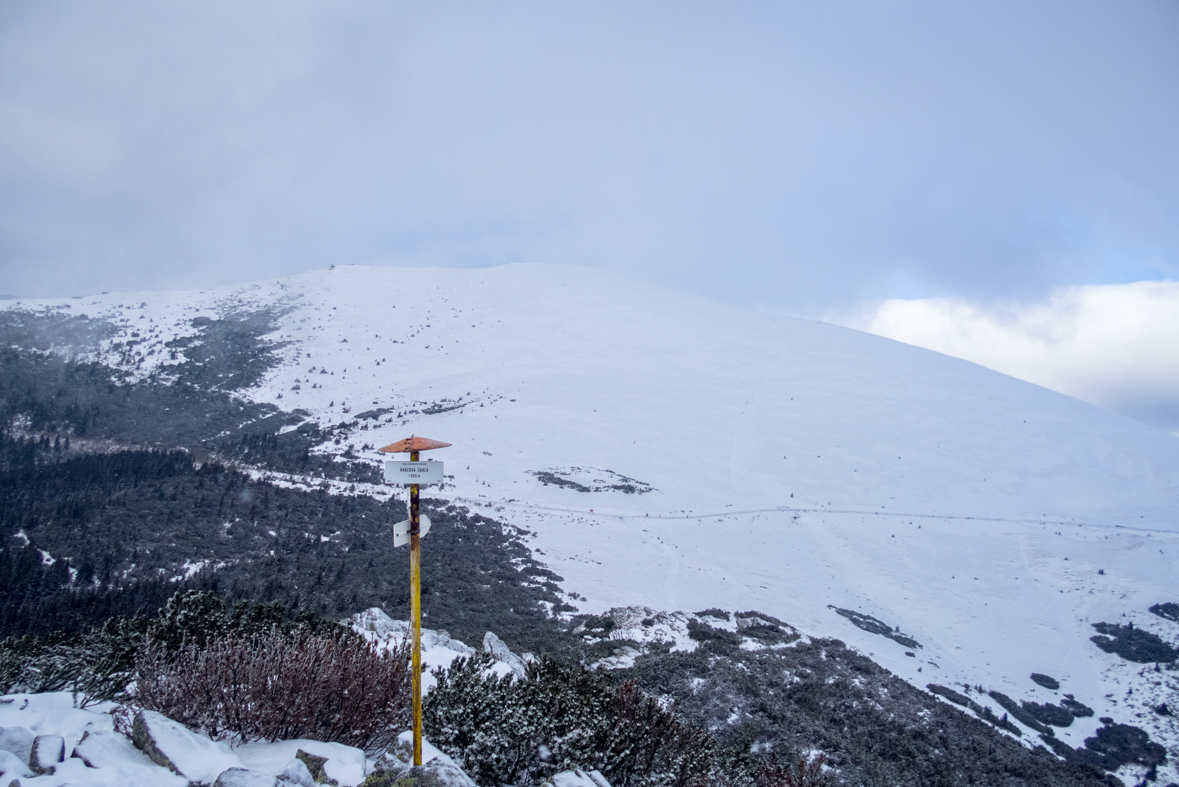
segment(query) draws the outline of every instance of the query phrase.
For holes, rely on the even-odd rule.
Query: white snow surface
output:
[[[173,764],[178,772],[192,782],[211,785],[221,772],[233,767],[241,767],[242,763],[226,744],[219,744],[186,728],[182,725],[154,711],[142,711],[144,722],[158,747]]]
[[[186,787],[190,780],[154,763],[127,738],[113,729],[112,703],[101,703],[86,709],[76,709],[69,691],[37,694],[11,694],[0,697],[0,728],[26,728],[35,735],[61,735],[65,741],[65,761],[56,765],[54,774],[21,779],[21,785],[52,787],[124,787],[131,784]],[[243,766],[263,774],[278,774],[287,768],[299,749],[328,759],[323,769],[343,787],[354,787],[362,782],[370,766],[361,750],[341,744],[306,740],[249,743],[232,748],[212,741],[157,714],[152,714],[152,732],[164,751],[187,776],[202,783],[212,783],[224,769]],[[0,758],[0,773],[6,770]]]
[[[327,777],[337,780],[342,787],[353,787],[363,782],[368,767],[362,750],[339,743],[323,742],[301,739],[270,742],[259,741],[248,743],[235,747],[234,752],[245,766],[251,770],[276,774],[284,770],[300,749],[317,756],[328,758],[323,768]]]
[[[306,412],[325,427],[382,407],[392,412],[358,420],[345,444],[381,446],[415,433],[454,444],[425,457],[445,461],[450,484],[432,492],[531,532],[529,544],[588,612],[642,604],[656,610],[759,609],[814,635],[838,636],[913,683],[978,684],[1038,702],[1069,692],[1098,712],[1057,733],[1074,747],[1107,715],[1142,726],[1169,748],[1179,743],[1176,719],[1147,711],[1148,698],[1175,691],[1089,642],[1094,622],[1133,623],[1174,643],[1179,627],[1146,611],[1152,603],[1179,600],[1179,439],[1147,425],[958,359],[850,329],[776,315],[623,281],[601,271],[573,266],[513,265],[473,270],[344,266],[279,280],[204,292],[124,294],[55,301],[11,301],[4,306],[111,318],[129,333],[147,337],[137,374],[168,367],[165,340],[195,332],[190,320],[230,307],[279,305],[286,309],[271,339],[285,342],[283,361],[248,398]],[[921,642],[915,659],[902,645],[855,628],[827,605],[870,613]],[[599,492],[543,483],[534,474],[548,471]],[[1061,680],[1058,694],[1030,683],[1033,670]],[[432,403],[451,410],[421,414]],[[274,476],[279,484],[311,481]],[[649,493],[618,491],[628,483]]]

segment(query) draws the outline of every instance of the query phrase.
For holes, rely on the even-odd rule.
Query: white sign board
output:
[[[444,481],[442,461],[387,461],[384,465],[385,483],[396,485],[427,484],[440,484]]]
[[[393,525],[394,546],[397,547],[410,544],[410,521],[407,519]],[[431,526],[429,517],[420,513],[419,518],[420,537],[424,537],[428,532]]]

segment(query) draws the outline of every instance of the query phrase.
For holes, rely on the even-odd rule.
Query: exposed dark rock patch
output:
[[[330,785],[338,785],[336,781],[327,777],[324,767],[329,758],[312,754],[302,749],[298,749],[296,753],[296,758],[304,763],[315,782]]]
[[[1135,628],[1132,623],[1125,626],[1103,622],[1092,625],[1100,633],[1090,638],[1102,651],[1116,654],[1129,661],[1137,663],[1172,663],[1179,659],[1179,652],[1156,635],[1139,628]]]
[[[911,637],[901,633],[899,628],[895,628],[869,615],[828,605],[828,608],[833,610],[838,614],[846,618],[854,625],[862,630],[888,638],[908,648],[922,648],[921,644]]]
[[[1172,602],[1168,602],[1152,605],[1149,609],[1150,612],[1158,616],[1173,622],[1179,622],[1179,604]]]

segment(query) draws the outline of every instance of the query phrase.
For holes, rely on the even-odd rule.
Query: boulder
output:
[[[0,728],[0,750],[9,752],[16,756],[21,762],[28,766],[31,761],[31,754],[34,738],[33,732],[24,727],[15,726],[11,727]]]
[[[483,642],[483,650],[508,666],[516,677],[524,677],[526,669],[525,663],[520,657],[513,653],[499,637],[489,630],[485,635]]]
[[[156,712],[142,711],[136,714],[132,728],[132,742],[153,762],[195,783],[210,784],[223,772],[234,767],[240,768],[242,764],[236,756],[227,752],[208,738],[195,734],[182,725]]]
[[[111,776],[107,782],[117,777],[119,784],[151,785],[155,787],[187,787],[189,780],[153,763],[123,735],[108,730],[93,730],[86,732],[72,752],[71,757],[80,759],[86,767],[107,770]]]
[[[285,787],[315,787],[316,782],[304,762],[296,757],[289,762],[277,775],[279,784]]]
[[[378,787],[396,787],[401,784],[424,785],[431,787],[476,787],[476,783],[460,768],[452,763],[434,759],[416,767],[409,767],[400,771],[378,771],[375,776],[369,776],[370,783]]]
[[[476,783],[447,755],[423,739],[422,744],[422,766],[412,767],[412,731],[405,731],[399,735],[397,742],[376,764],[375,778],[370,777],[376,785],[397,785],[400,779],[414,779],[423,784],[436,785],[440,787],[477,787]]]
[[[378,607],[374,607],[342,620],[341,624],[350,627],[374,641],[385,644],[393,644],[410,637],[411,627],[409,621],[395,620]],[[421,629],[421,633],[423,649],[443,648],[451,650],[463,655],[473,655],[475,650],[461,641],[452,639],[446,630]]]
[[[296,754],[296,759],[304,764],[306,769],[313,780],[315,784],[326,784],[334,787],[338,787],[338,781],[329,777],[326,773],[325,766],[329,758],[313,754],[299,748]]]
[[[65,741],[61,735],[37,735],[33,742],[29,766],[36,774],[53,774],[58,764],[64,761],[65,755]]]
[[[33,776],[31,769],[26,765],[14,754],[6,750],[0,750],[0,772],[5,778],[12,777],[29,777]]]
[[[85,732],[80,740],[71,753],[71,757],[81,759],[87,768],[100,768],[125,759],[130,754],[142,756],[131,744],[126,738],[113,732],[100,730]]]
[[[312,755],[323,762],[319,783],[328,784],[335,782],[341,787],[354,787],[364,782],[368,768],[364,752],[357,748],[337,743],[322,742],[304,739],[297,739],[272,742],[256,741],[237,746],[233,750],[245,767],[258,771],[277,774],[287,766],[293,758],[297,758],[314,777],[317,770],[313,765],[314,761],[306,758]]]
[[[231,767],[220,773],[213,784],[213,787],[277,787],[278,781],[274,775],[268,774],[239,767]]]

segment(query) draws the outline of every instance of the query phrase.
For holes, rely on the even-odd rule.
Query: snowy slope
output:
[[[763,610],[815,635],[838,636],[914,683],[980,683],[1021,699],[1073,694],[1098,712],[1059,733],[1075,747],[1108,715],[1145,727],[1156,740],[1179,742],[1174,720],[1142,710],[1166,681],[1091,645],[1092,622],[1129,622],[1176,642],[1179,626],[1146,612],[1150,604],[1179,600],[1179,440],[1154,428],[966,362],[849,329],[773,315],[624,282],[592,269],[521,265],[479,270],[344,267],[245,287],[197,293],[142,294],[8,304],[8,308],[58,309],[121,320],[123,338],[137,329],[148,351],[179,334],[192,334],[191,318],[229,308],[283,305],[275,340],[287,341],[283,364],[247,395],[330,425],[389,408],[358,423],[351,442],[379,446],[415,433],[455,444],[435,455],[455,478],[442,493],[537,533],[531,544],[591,611],[626,605],[693,611],[709,607]],[[854,627],[828,605],[874,615],[922,643],[912,658],[900,644]],[[1029,682],[1031,671],[1050,674],[1063,683],[1057,694]],[[142,374],[170,363],[158,350],[138,365]],[[541,472],[594,490],[542,483]]]

